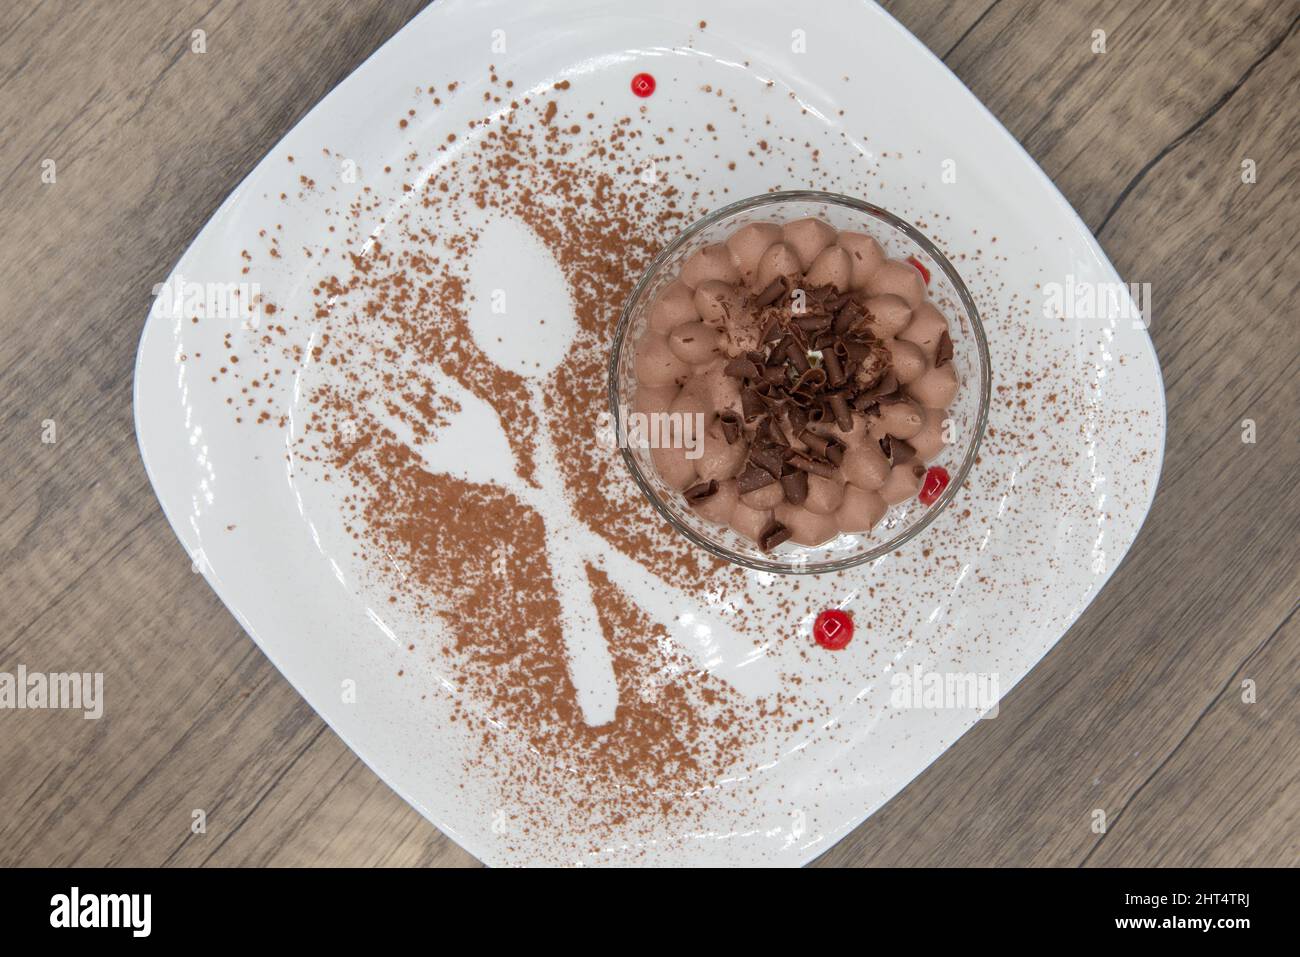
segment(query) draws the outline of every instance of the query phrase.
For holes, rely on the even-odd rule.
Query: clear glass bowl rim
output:
[[[720,220],[736,214],[786,202],[810,202],[844,207],[872,216],[900,232],[921,247],[951,282],[971,323],[971,330],[980,362],[979,403],[973,438],[969,443],[961,465],[936,503],[917,521],[897,535],[875,547],[840,560],[815,563],[758,559],[736,553],[704,537],[682,523],[660,502],[628,448],[620,446],[622,457],[637,485],[656,511],[679,533],[714,556],[753,570],[782,574],[824,574],[851,568],[876,560],[903,546],[930,525],[953,502],[974,464],[986,429],[991,393],[991,371],[987,341],[980,315],[963,281],[949,260],[924,233],[907,221],[881,207],[851,196],[818,190],[776,191],[749,197],[715,209],[686,227],[652,260],[625,301],[615,331],[608,368],[610,409],[616,435],[621,434],[618,388],[619,356],[631,325],[633,313],[651,281],[678,249],[704,230]]]

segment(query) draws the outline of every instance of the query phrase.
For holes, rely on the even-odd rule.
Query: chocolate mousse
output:
[[[723,242],[696,251],[651,307],[645,332],[636,347],[636,409],[645,414],[699,416],[704,428],[700,448],[653,447],[650,458],[661,475],[705,519],[729,526],[768,551],[788,540],[806,546],[822,545],[840,533],[868,533],[884,516],[888,508],[918,495],[927,466],[945,447],[943,422],[959,386],[947,320],[929,299],[923,270],[907,260],[887,259],[880,244],[869,235],[839,230],[814,217],[783,224],[750,223]]]

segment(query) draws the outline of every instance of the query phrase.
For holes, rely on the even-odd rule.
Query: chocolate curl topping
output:
[[[843,340],[843,348],[845,356],[853,361],[860,362],[872,353],[872,348],[869,342],[860,340]]]
[[[846,448],[844,444],[836,438],[809,432],[804,432],[800,437],[814,454],[829,461],[833,465],[838,467],[842,462]]]
[[[855,412],[879,419],[881,406],[906,401],[892,367],[892,356],[870,327],[872,319],[859,302],[827,285],[804,291],[806,308],[796,313],[788,297],[792,282],[780,277],[747,303],[764,331],[758,347],[726,361],[723,373],[739,382],[740,408],[718,412],[720,429],[728,444],[748,441],[750,448],[737,485],[741,495],[778,483],[787,502],[802,506],[807,500],[810,475],[832,478],[845,459],[846,444],[835,436],[819,433],[833,420],[840,434],[852,432]],[[912,445],[886,434],[879,443],[890,464],[922,467]],[[682,494],[693,506],[719,494],[717,481],[700,481]],[[791,536],[783,524],[773,521],[760,537],[764,548],[771,549]],[[952,339],[945,331],[936,349],[936,366],[953,361]],[[810,353],[820,353],[820,362],[810,361]]]
[[[741,417],[733,411],[728,410],[719,413],[720,426],[725,440],[729,445],[735,443],[742,434],[743,427]]]
[[[785,463],[784,449],[774,445],[752,447],[749,456],[750,462],[771,475],[774,479],[779,477]]]
[[[826,380],[830,386],[837,388],[844,384],[846,378],[842,364],[834,349],[822,351],[822,363],[825,370]]]
[[[783,455],[788,446],[788,440],[782,428],[779,418],[774,414],[767,421],[765,430],[770,443],[776,446],[781,450]]]
[[[785,353],[788,359],[795,367],[798,372],[802,374],[808,371],[812,367],[805,352],[798,344],[791,339],[785,346]]]
[[[839,341],[839,337],[831,331],[827,330],[817,334],[812,341],[812,349],[816,351],[820,351],[831,348],[835,343]]]
[[[800,391],[798,392],[793,392],[789,394],[789,409],[798,409],[806,414],[807,410],[811,409],[817,397],[806,392]]]
[[[723,372],[728,376],[744,379],[754,379],[758,377],[760,371],[758,365],[747,356],[732,358],[724,367]]]
[[[769,413],[777,414],[787,404],[788,396],[783,387],[779,388],[773,383],[762,383],[757,390],[760,398],[764,403]]]
[[[759,535],[758,544],[763,551],[770,551],[790,538],[791,533],[783,524],[774,521]]]
[[[916,450],[910,443],[894,437],[891,443],[891,464],[894,465],[902,464],[916,460]]]
[[[846,399],[841,393],[829,396],[828,403],[840,431],[847,433],[852,430],[852,417]]]
[[[787,414],[792,433],[796,435],[803,431],[807,427],[809,416],[808,410],[798,405],[792,405],[788,410]]]
[[[778,277],[771,282],[767,287],[759,293],[755,299],[755,304],[760,307],[765,307],[777,301],[786,291],[785,281],[783,277]]]
[[[827,457],[826,453],[832,441],[837,441],[817,433],[805,430],[798,435],[799,440],[809,447],[814,454],[824,458]]]
[[[861,396],[874,400],[882,396],[892,395],[899,392],[899,384],[895,375],[889,371],[876,385],[864,391]]]
[[[905,463],[916,460],[916,450],[910,443],[887,434],[878,441],[882,451],[890,462],[891,466]]]
[[[813,459],[801,453],[795,453],[789,460],[789,464],[800,470],[827,478],[833,477],[835,473],[835,467],[829,463]]]
[[[718,491],[719,483],[715,480],[711,480],[694,485],[689,488],[683,493],[688,503],[693,505],[698,504],[712,497]]]
[[[746,466],[737,479],[738,490],[742,495],[773,484],[776,480],[769,472],[751,463]]]
[[[850,300],[843,305],[836,314],[832,327],[834,332],[841,335],[845,334],[864,321],[867,315],[860,305]]]
[[[946,329],[941,335],[938,343],[935,366],[938,367],[952,361],[954,352],[952,340],[948,331]]]
[[[780,481],[787,501],[794,505],[801,505],[806,500],[808,492],[808,480],[806,472],[795,468],[791,468],[781,476]]]
[[[795,325],[800,329],[806,332],[816,332],[830,327],[832,321],[830,316],[824,316],[820,315],[816,316],[805,315],[795,320]]]
[[[791,389],[791,393],[798,393],[809,396],[813,395],[823,387],[827,380],[827,372],[823,368],[811,367],[804,371]]]

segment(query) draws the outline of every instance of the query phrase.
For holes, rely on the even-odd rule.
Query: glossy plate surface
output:
[[[1054,645],[1116,569],[1148,511],[1159,473],[1165,433],[1164,391],[1151,342],[1106,256],[1044,174],[948,70],[878,7],[844,0],[818,5],[816,19],[792,4],[565,3],[437,3],[410,23],[298,124],[226,201],[177,264],[168,286],[210,298],[243,282],[264,307],[253,317],[161,304],[147,319],[136,365],[135,408],[140,450],[163,509],[198,568],[274,664],[362,759],[430,820],[488,864],[804,863],[829,848],[949,747]],[[621,302],[658,246],[703,211],[755,193],[800,187],[857,195],[919,225],[950,257],[980,307],[992,356],[993,400],[980,460],[955,504],[900,552],[847,572],[799,580],[719,566],[687,549],[640,496],[614,449],[598,442],[609,341]],[[413,283],[432,288],[460,270],[465,299],[422,306],[419,342],[363,307],[381,292],[364,284],[345,294],[321,285],[366,271],[365,260],[459,242]],[[407,515],[339,450],[368,436],[379,421],[392,427],[355,461],[382,445],[408,452],[391,484],[415,481],[426,497],[428,521]],[[829,606],[852,609],[858,630],[847,650],[826,653],[810,640],[815,614]],[[512,431],[463,370],[493,369],[533,426]],[[468,188],[476,158],[512,152],[545,176],[505,170],[487,195]],[[575,256],[573,237],[616,233],[626,254],[602,265]],[[360,424],[318,412],[329,391],[370,397]],[[617,205],[636,196],[681,215],[608,220]],[[350,356],[345,346],[393,344],[384,362]],[[504,121],[519,134],[507,151],[491,135]],[[606,192],[576,207],[572,184]],[[656,81],[649,97],[631,88],[642,72]],[[590,419],[567,404],[591,395]]]

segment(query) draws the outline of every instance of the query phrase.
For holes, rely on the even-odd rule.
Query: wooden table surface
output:
[[[1141,536],[1109,586],[1044,661],[1002,702],[999,719],[981,723],[870,820],[821,859],[831,865],[1292,865],[1300,858],[1300,700],[1298,372],[1300,136],[1298,1],[895,0],[885,5],[958,74],[1036,158],[1094,230],[1125,280],[1152,283],[1154,336],[1169,398],[1169,430],[1162,484]],[[0,396],[0,671],[103,671],[109,678],[106,717],[90,722],[73,712],[0,710],[0,865],[468,865],[474,860],[402,802],[337,739],[264,657],[191,566],[160,511],[137,454],[132,422],[132,361],[152,290],[227,194],[294,123],[422,6],[421,0],[113,0],[92,4],[21,0],[0,6]],[[191,30],[206,30],[207,54],[190,54]],[[191,833],[193,810],[206,812],[206,834]],[[1093,30],[1106,31],[1106,53],[1092,52]],[[55,183],[41,181],[46,159],[55,161]],[[1106,833],[1094,832],[1095,810],[1106,812]],[[41,441],[51,419],[57,441]]]

